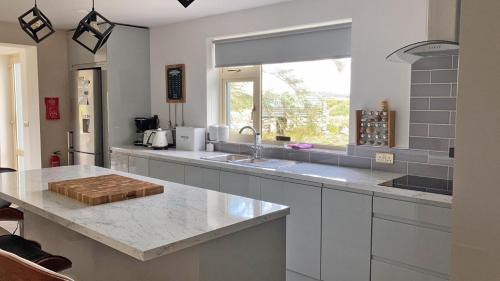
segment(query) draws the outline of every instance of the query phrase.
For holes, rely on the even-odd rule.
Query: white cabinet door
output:
[[[216,191],[220,191],[220,172],[217,170],[192,166],[185,166],[185,184],[188,185]]]
[[[260,188],[260,178],[253,176],[222,171],[220,175],[220,191],[226,193],[237,195],[254,199],[261,199]]]
[[[401,263],[446,275],[450,275],[451,236],[451,232],[442,231],[438,229],[417,226],[406,223],[396,222],[377,218],[373,218],[373,243],[372,252],[374,256]]]
[[[184,165],[163,161],[154,160],[150,160],[149,167],[149,176],[155,178],[182,184],[184,184]]]
[[[409,269],[408,266],[399,266],[384,262],[375,260],[372,260],[372,277],[371,281],[445,281],[449,279],[445,277],[439,277],[431,274],[427,274],[421,271],[422,270],[417,271]]]
[[[110,168],[113,170],[124,172],[129,172],[129,165],[128,161],[129,159],[128,155],[123,154],[119,153],[113,152],[110,157]]]
[[[129,156],[129,173],[130,173],[143,176],[149,176],[149,160],[145,158],[137,157],[133,156]]]
[[[286,205],[291,208],[291,213],[287,218],[287,269],[312,277],[316,279],[320,279],[321,253],[321,188],[299,184],[267,179],[261,179],[261,188],[262,200],[275,203]]]
[[[327,281],[346,281],[350,280],[361,281],[370,281],[371,245],[372,203],[372,196],[329,189],[323,189],[322,236],[322,280]]]

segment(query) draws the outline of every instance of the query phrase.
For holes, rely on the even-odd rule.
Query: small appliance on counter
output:
[[[155,130],[159,128],[159,119],[157,115],[156,115],[152,117],[139,117],[135,118],[136,132],[136,140],[133,145],[140,146],[147,145],[147,142],[149,135],[146,138],[146,132],[149,130]]]
[[[160,127],[159,129],[153,132],[151,136],[151,147],[156,150],[168,149],[169,145],[173,145],[173,140],[172,131],[170,130],[162,130]]]
[[[206,130],[205,128],[181,127],[176,127],[176,147],[178,150],[195,151],[201,151],[205,150]]]
[[[227,142],[229,139],[229,127],[224,125],[213,125],[209,127],[209,134],[208,132],[209,137],[209,141],[218,142]]]

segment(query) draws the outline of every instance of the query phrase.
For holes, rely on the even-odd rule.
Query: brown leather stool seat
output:
[[[59,272],[71,268],[72,262],[68,259],[64,257],[51,255],[50,253],[43,251],[40,244],[34,241],[28,240],[16,235],[5,235],[0,237],[0,249],[9,252],[29,261],[33,262],[43,267],[55,272]]]

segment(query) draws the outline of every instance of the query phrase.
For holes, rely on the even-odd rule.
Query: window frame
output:
[[[253,126],[258,132],[262,134],[261,130],[262,126],[262,65],[256,65],[254,66],[226,67],[220,68],[220,87],[221,91],[220,100],[220,118],[221,124],[228,125],[227,120],[228,111],[227,104],[228,95],[227,90],[227,82],[254,82],[254,93]],[[234,132],[230,132],[229,141],[234,142],[253,143],[253,136],[246,134],[235,134]],[[343,152],[347,152],[348,143],[344,146],[319,144],[313,143],[315,149],[333,150]],[[266,140],[262,139],[263,144],[284,146],[283,145],[288,142],[272,140]],[[349,115],[349,121],[351,118],[349,113]]]
[[[228,89],[227,84],[233,82],[253,82],[254,88],[253,99],[252,120],[253,126],[260,134],[261,130],[261,96],[262,66],[249,66],[247,67],[229,67],[221,68],[220,72],[221,78],[221,85],[220,85],[222,94],[221,97],[221,106],[220,119],[222,123],[228,125]],[[230,131],[230,140],[237,142],[253,142],[253,136],[249,135],[246,133],[241,135]]]

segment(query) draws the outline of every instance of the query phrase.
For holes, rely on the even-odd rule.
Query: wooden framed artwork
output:
[[[165,65],[166,87],[167,103],[186,103],[186,81],[185,64],[178,64],[176,65]]]

